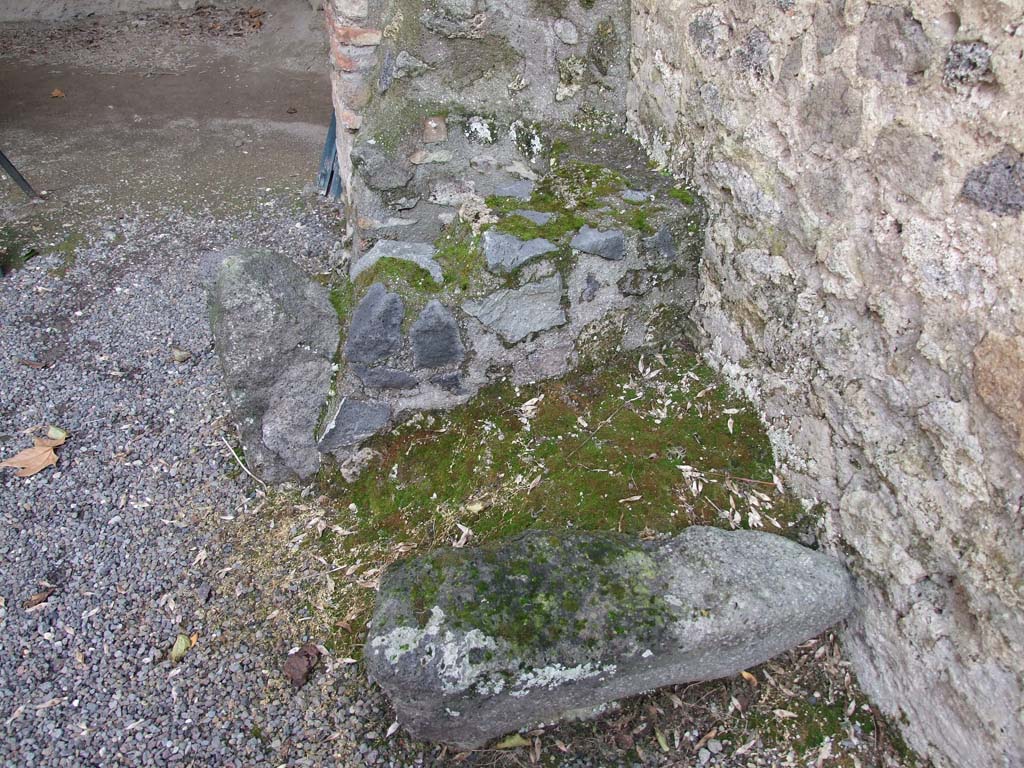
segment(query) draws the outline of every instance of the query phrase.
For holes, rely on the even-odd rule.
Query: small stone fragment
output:
[[[571,247],[582,252],[592,254],[608,260],[622,260],[625,256],[625,236],[621,230],[612,230],[608,231],[595,229],[585,225],[571,241]]]
[[[972,170],[966,177],[961,194],[966,200],[996,215],[1019,215],[1024,208],[1024,155],[1008,146],[987,163]]]
[[[387,424],[391,414],[391,408],[387,403],[372,401],[363,401],[344,398],[317,445],[321,453],[328,453],[342,447],[357,445],[382,430]]]
[[[485,258],[487,269],[497,273],[509,273],[531,260],[543,255],[558,250],[556,246],[548,240],[539,237],[525,242],[511,235],[499,232],[492,229],[485,232],[482,241],[482,247]]]
[[[410,242],[391,240],[379,240],[372,248],[351,264],[349,273],[350,279],[354,281],[358,276],[375,265],[382,258],[391,258],[412,263],[428,272],[436,284],[441,285],[444,281],[442,268],[435,259],[436,250],[431,243]]]
[[[652,279],[650,273],[645,270],[630,270],[618,281],[618,287],[621,293],[626,296],[642,296],[649,292],[653,286]]]
[[[350,362],[361,363],[371,363],[388,356],[398,349],[400,342],[400,333],[401,323],[404,316],[404,302],[398,294],[388,292],[382,283],[374,283],[367,292],[356,308],[351,322],[345,347],[345,356]]]
[[[533,333],[540,332],[564,324],[567,318],[561,306],[562,280],[560,275],[556,274],[543,280],[529,283],[517,289],[502,289],[478,301],[468,301],[463,306],[464,311],[495,331],[510,343],[516,343]]]
[[[521,209],[513,211],[513,215],[519,216],[526,219],[539,226],[545,225],[552,219],[553,215],[552,213]]]
[[[677,252],[673,236],[667,226],[663,226],[653,235],[643,239],[642,243],[645,254],[659,256],[664,259],[671,261],[675,260],[677,256]]]
[[[566,19],[559,19],[554,22],[554,32],[560,41],[568,45],[576,45],[579,41],[579,36],[578,31],[574,23]]]
[[[991,49],[982,42],[974,41],[972,42],[958,42],[953,44],[948,51],[943,71],[943,82],[948,87],[956,89],[965,89],[978,84],[994,82],[995,78],[991,66]]]
[[[171,357],[174,362],[180,364],[187,362],[192,357],[191,352],[177,347],[171,347]]]
[[[448,133],[444,116],[433,116],[425,119],[423,123],[422,134],[422,140],[425,144],[446,142]]]
[[[320,653],[315,644],[307,643],[287,658],[283,667],[284,675],[296,689],[301,688],[307,681],[311,673],[318,663]]]
[[[403,50],[398,53],[395,62],[393,76],[396,80],[405,77],[415,77],[427,71],[430,67],[425,63],[408,52]]]
[[[641,203],[647,201],[648,197],[648,194],[642,191],[629,189],[631,190],[626,190],[621,193],[621,197],[628,202],[635,203]]]
[[[436,300],[432,300],[424,309],[410,330],[410,336],[416,368],[436,368],[461,362],[465,355],[465,349],[460,336],[458,323],[449,309]]]
[[[601,286],[601,284],[596,278],[593,273],[588,273],[585,280],[585,284],[580,296],[581,301],[590,303],[596,296],[597,292]]]
[[[532,195],[535,186],[534,182],[527,180],[516,180],[497,185],[495,191],[495,195],[501,197],[509,197],[524,201],[529,200]]]
[[[415,387],[418,383],[415,377],[404,371],[390,368],[367,368],[360,366],[354,366],[353,369],[356,375],[364,385],[372,388],[401,390]]]
[[[427,150],[419,149],[410,156],[409,160],[413,165],[436,164],[441,164],[449,162],[453,159],[453,155],[450,151],[444,150]]]

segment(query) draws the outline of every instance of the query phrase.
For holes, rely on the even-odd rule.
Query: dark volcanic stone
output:
[[[352,369],[365,386],[380,389],[409,389],[415,387],[418,383],[415,377],[405,371],[389,368],[366,368],[359,366]]]
[[[342,447],[353,446],[381,431],[387,424],[391,414],[391,408],[387,403],[372,401],[364,401],[347,398],[342,401],[334,416],[329,423],[318,445],[320,452],[328,453]]]
[[[965,180],[961,195],[973,204],[998,215],[1018,215],[1024,208],[1024,159],[1021,154],[1010,147],[1005,148],[987,163],[972,170]]]
[[[404,317],[404,302],[398,294],[388,292],[382,283],[374,283],[358,305],[353,315],[345,347],[345,356],[350,362],[363,363],[371,363],[388,356],[397,350],[400,343],[400,334],[401,324]]]
[[[465,355],[465,350],[460,336],[458,324],[450,310],[435,299],[427,305],[411,328],[410,336],[415,364],[417,368],[435,368],[461,362]]]

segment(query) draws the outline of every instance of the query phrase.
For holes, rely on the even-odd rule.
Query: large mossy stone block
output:
[[[611,533],[529,532],[496,545],[472,549],[446,549],[393,566],[383,578],[365,652],[368,674],[389,695],[404,726],[417,738],[474,749],[503,734],[557,720],[564,715],[666,685],[729,676],[760,663],[816,635],[849,614],[853,597],[851,581],[840,562],[773,534],[692,527],[669,539],[646,542]]]

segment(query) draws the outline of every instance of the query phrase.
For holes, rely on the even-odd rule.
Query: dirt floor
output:
[[[11,221],[42,220],[87,228],[97,217],[173,205],[222,211],[248,205],[257,190],[301,189],[314,178],[331,111],[326,46],[319,17],[301,0],[262,4],[260,17],[250,18],[248,11],[214,10],[176,14],[155,13],[53,23],[7,24],[0,31],[0,91],[5,95],[0,120],[0,147],[37,190],[46,192],[46,213],[27,209],[20,192],[6,176],[0,182],[0,214]]]

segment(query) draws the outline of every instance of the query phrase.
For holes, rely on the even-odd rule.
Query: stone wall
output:
[[[859,579],[860,610],[845,632],[845,647],[873,700],[902,723],[911,747],[947,766],[1016,766],[1024,764],[1024,547],[1022,501],[1024,490],[1024,160],[1024,4],[986,0],[708,2],[704,0],[633,0],[631,125],[657,159],[691,178],[705,194],[710,211],[695,319],[707,356],[760,405],[791,488],[824,510],[827,545],[844,556]]]

